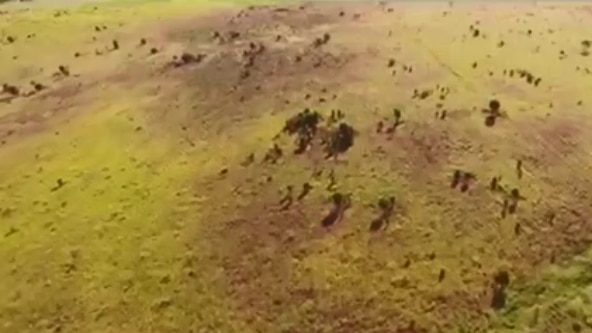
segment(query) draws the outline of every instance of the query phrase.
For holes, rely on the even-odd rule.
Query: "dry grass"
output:
[[[588,92],[592,86],[586,54],[590,8],[577,4],[412,4],[326,3],[272,7],[175,1],[171,2],[115,2],[58,8],[32,4],[7,5],[0,36],[14,39],[1,45],[0,70],[6,83],[19,88],[17,94],[5,92],[0,97],[0,269],[0,332],[23,332],[579,332],[591,331],[589,289],[590,175]],[[286,121],[308,107],[324,116],[306,153],[294,154],[296,136],[281,132]],[[322,143],[336,128],[328,119],[338,111],[356,131],[352,148],[328,160]],[[347,195],[351,202],[331,227],[320,223],[336,207],[329,198],[336,193]],[[450,187],[454,170],[475,175],[464,190]],[[492,309],[493,292],[502,290],[508,298],[501,309]],[[275,144],[283,152],[275,163],[265,162],[265,156]],[[510,285],[502,287],[493,278],[499,271],[509,272]],[[501,102],[500,112],[488,110],[492,98]],[[392,213],[379,200],[394,197]],[[295,199],[306,185],[311,189],[301,200]],[[379,229],[372,224],[388,210]],[[489,188],[492,177],[499,177],[499,187]],[[491,114],[496,117],[493,127],[484,123]],[[515,214],[503,208],[517,202]]]

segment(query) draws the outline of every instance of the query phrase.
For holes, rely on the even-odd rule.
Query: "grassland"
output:
[[[172,1],[121,1],[79,4],[42,1],[0,4],[0,79],[18,92],[5,87],[0,99],[0,332],[194,332],[398,332],[591,332],[590,277],[591,202],[590,103],[592,59],[589,55],[592,7],[576,3],[315,3],[282,5],[180,0]],[[308,107],[324,116],[306,152],[294,155],[295,137],[282,131],[287,121]],[[346,114],[340,121],[356,129],[353,145],[335,158],[326,159],[322,137],[337,128],[328,121],[337,109]],[[351,206],[333,226],[321,225],[336,193],[350,196]],[[455,169],[475,175],[465,192],[450,187]],[[378,201],[394,196],[394,207],[379,229],[372,223],[384,211]],[[511,189],[520,191],[516,213],[502,215],[504,201],[513,200]],[[264,159],[275,144],[283,153],[274,164]],[[505,296],[504,306],[492,306],[494,296]],[[311,191],[299,201],[295,198],[307,184]],[[402,123],[395,127],[394,109],[400,110]],[[488,127],[484,120],[494,112],[496,123]],[[500,101],[500,111],[492,112],[491,100]],[[500,179],[492,191],[489,180]],[[290,196],[292,205],[279,203]]]

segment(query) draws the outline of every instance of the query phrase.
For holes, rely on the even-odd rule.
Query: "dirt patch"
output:
[[[277,324],[279,319],[274,313],[288,311],[295,305],[315,297],[316,292],[295,279],[293,261],[306,256],[314,242],[316,225],[307,224],[306,216],[310,214],[305,212],[300,205],[289,210],[281,209],[282,203],[271,205],[272,202],[277,202],[272,194],[263,192],[258,195],[265,200],[250,203],[249,208],[234,210],[236,217],[226,216],[217,232],[217,248],[221,266],[224,270],[228,288],[229,297],[235,301],[244,320],[261,329],[267,329]],[[226,200],[225,205],[232,205],[234,200]],[[217,221],[220,216],[212,218]]]

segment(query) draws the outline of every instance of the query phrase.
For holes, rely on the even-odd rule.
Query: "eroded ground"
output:
[[[86,5],[15,3],[0,5],[0,74],[4,85],[0,100],[0,332],[591,332],[590,280],[591,197],[590,112],[592,7],[579,4],[385,3],[313,3],[273,6],[208,2],[109,2]]]

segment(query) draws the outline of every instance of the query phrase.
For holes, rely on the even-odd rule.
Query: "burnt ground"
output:
[[[9,72],[0,115],[2,215],[0,254],[9,264],[0,274],[7,282],[1,302],[0,322],[11,331],[54,331],[247,332],[583,332],[591,329],[587,294],[590,234],[590,203],[589,105],[588,7],[576,4],[392,3],[311,3],[282,6],[213,6],[145,4],[146,12],[100,6],[87,11],[114,15],[107,28],[94,16],[85,33],[62,50],[73,55],[65,62],[55,55],[31,66],[26,39],[7,24],[4,33],[18,35],[6,47],[19,66]],[[129,26],[111,28],[131,16]],[[63,18],[63,26],[79,21]],[[67,15],[87,15],[84,9]],[[30,66],[47,68],[38,74]],[[45,83],[41,90],[29,81]]]

